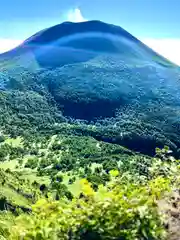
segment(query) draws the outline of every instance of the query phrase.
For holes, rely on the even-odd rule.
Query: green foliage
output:
[[[85,63],[72,63],[60,67],[39,69],[37,64],[45,61],[61,63],[65,58],[51,59],[39,56],[34,63],[31,57],[27,52],[28,62],[18,56],[8,60],[0,60],[0,188],[0,234],[6,239],[12,240],[17,239],[63,239],[100,240],[104,239],[125,240],[159,240],[165,238],[164,223],[158,208],[158,201],[167,197],[175,189],[179,189],[180,179],[179,161],[170,155],[170,148],[159,149],[165,145],[171,147],[173,156],[180,156],[179,110],[179,69],[169,68],[171,64],[164,59],[147,50],[147,56],[137,58],[136,54],[129,52],[129,48],[122,41],[123,47],[118,49],[121,54],[111,54],[87,58]],[[74,197],[72,193],[74,188],[80,189]],[[8,220],[8,216],[12,217],[13,221]],[[97,48],[102,47],[96,42]],[[2,213],[7,209],[7,214]],[[143,45],[143,52],[146,52]]]
[[[4,142],[6,138],[5,137],[4,135],[0,135],[0,143]]]
[[[81,182],[82,188],[82,193],[80,198],[74,198],[70,201],[64,199],[57,201],[42,200],[36,203],[33,207],[33,215],[22,215],[16,219],[16,223],[12,228],[10,234],[9,239],[17,239],[23,237],[23,239],[69,239],[91,239],[118,239],[141,240],[149,239],[156,240],[165,239],[166,234],[163,226],[163,222],[157,208],[157,199],[167,188],[168,181],[162,178],[159,178],[149,182],[147,186],[140,185],[132,182],[124,182],[124,176],[111,181],[105,186],[100,185],[96,193],[88,182],[89,181],[83,179]]]
[[[39,159],[34,157],[35,158],[29,158],[26,163],[25,166],[27,168],[33,168],[31,169],[37,168]]]
[[[27,91],[25,92],[17,90],[0,91],[0,124],[2,129],[7,133],[14,137],[21,135],[21,136],[25,136],[36,133],[37,129],[43,129],[54,124],[58,119],[56,116],[57,109],[53,103],[47,100],[46,97],[39,94],[34,91]]]
[[[11,162],[10,157],[17,158],[20,164],[12,173],[10,169],[1,172],[1,196],[0,201],[3,211],[8,205],[8,210],[19,215],[13,223],[9,227],[5,227],[2,223],[2,231],[7,239],[20,239],[23,233],[24,239],[91,239],[116,239],[114,240],[125,239],[129,240],[140,239],[145,240],[149,239],[156,240],[165,239],[165,233],[164,222],[158,208],[158,201],[166,197],[180,182],[180,174],[179,161],[170,155],[170,150],[166,147],[163,149],[156,149],[156,154],[154,158],[147,156],[134,153],[118,145],[101,142],[89,137],[77,136],[57,135],[50,137],[45,137],[41,136],[31,139],[21,139],[21,143],[17,145],[9,141],[2,142],[0,146],[5,154],[5,160]],[[80,181],[76,195],[72,196],[73,188],[77,186],[80,178],[87,178]],[[25,174],[31,175],[33,172],[34,178],[30,181]],[[46,182],[42,179],[45,175],[49,179]],[[38,200],[37,204],[31,205]],[[32,209],[32,214],[26,214],[31,211]],[[43,198],[47,200],[39,200]]]
[[[0,193],[1,211],[4,210],[8,209],[8,210],[13,212],[16,213],[20,210],[25,211],[29,211],[31,204],[37,200],[42,195],[38,189],[38,188],[32,185],[27,179],[23,179],[22,175],[21,173],[13,172],[9,169],[5,171],[1,169],[0,170]]]

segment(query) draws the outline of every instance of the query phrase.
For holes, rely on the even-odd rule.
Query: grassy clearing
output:
[[[30,183],[33,183],[35,181],[40,184],[44,184],[48,185],[50,184],[50,180],[48,176],[37,176],[37,172],[35,171],[29,170],[31,169],[27,169],[22,171],[21,170],[21,174],[20,178],[22,179],[26,179],[30,181]]]
[[[7,161],[1,162],[0,163],[0,168],[5,170],[9,168],[10,169],[13,171],[14,170],[15,170],[18,163],[18,160],[11,160],[9,161],[8,159]]]
[[[28,201],[28,199],[22,196],[15,191],[11,188],[8,188],[6,185],[5,187],[1,187],[0,193],[2,194],[0,195],[7,196],[5,197],[9,200],[8,201],[18,206],[21,206],[30,207],[31,203],[31,202]]]
[[[11,147],[22,147],[23,145],[23,138],[19,137],[15,138],[16,139],[12,138],[9,138],[4,141],[4,143],[11,145],[13,146]]]

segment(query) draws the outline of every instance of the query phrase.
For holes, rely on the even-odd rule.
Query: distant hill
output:
[[[180,74],[179,67],[156,53],[126,31],[120,27],[98,21],[88,21],[90,22],[76,23],[66,22],[41,31],[28,39],[18,47],[6,53],[0,55],[0,103],[0,110],[1,114],[0,122],[6,131],[17,133],[23,133],[25,129],[33,129],[45,131],[62,131],[58,125],[65,121],[73,125],[73,134],[90,135],[97,139],[113,143],[117,143],[143,153],[152,154],[156,146],[168,145],[177,153],[180,146],[180,135],[179,131],[180,117],[180,87],[179,78]]]

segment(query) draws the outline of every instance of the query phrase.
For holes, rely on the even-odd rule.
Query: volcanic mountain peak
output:
[[[179,121],[180,117],[179,68],[156,53],[126,31],[120,27],[98,21],[86,21],[88,22],[76,23],[66,22],[43,30],[28,39],[18,47],[0,56],[0,86],[3,91],[7,90],[11,105],[11,115],[18,103],[28,104],[17,111],[20,119],[24,115],[32,122],[31,114],[33,110],[39,122],[44,122],[45,116],[53,122],[57,121],[56,115],[63,116],[67,121],[71,119],[79,121],[79,119],[88,123],[97,123],[101,126],[97,137],[106,141],[119,143],[133,149],[149,153],[156,146],[168,145],[172,148],[180,147]],[[37,104],[29,109],[33,102]],[[42,107],[43,105],[44,113],[40,114]]]
[[[94,20],[79,23],[65,22],[43,30],[35,34],[26,40],[23,44],[11,51],[4,54],[0,55],[0,59],[4,60],[7,59],[18,58],[18,65],[26,66],[26,62],[30,63],[31,61],[33,66],[36,65],[40,67],[59,67],[64,65],[82,62],[86,62],[91,59],[104,55],[110,55],[114,54],[119,55],[121,61],[128,63],[136,61],[137,62],[142,61],[149,64],[156,63],[165,66],[175,66],[164,58],[153,51],[121,27]]]
[[[80,34],[93,32],[95,33],[99,32],[100,33],[106,33],[127,37],[131,38],[136,39],[126,31],[120,27],[118,27],[114,25],[95,20],[91,20],[93,21],[79,22],[81,23],[68,22],[64,22],[60,24],[51,27],[43,30],[26,40],[25,43],[33,44],[37,43],[42,44],[47,44],[63,37],[66,37],[75,34]]]

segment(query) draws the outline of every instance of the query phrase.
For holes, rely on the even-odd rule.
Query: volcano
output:
[[[113,142],[122,144],[132,149],[140,151],[144,148],[147,153],[157,145],[168,145],[177,150],[180,146],[180,135],[179,131],[180,121],[180,85],[179,78],[180,74],[179,67],[169,61],[152,50],[121,27],[99,21],[89,21],[80,23],[66,22],[43,30],[35,34],[26,40],[18,47],[10,51],[0,55],[0,88],[2,92],[14,93],[18,91],[18,94],[36,94],[35,102],[38,96],[43,98],[42,102],[46,101],[46,109],[55,107],[56,112],[62,114],[65,119],[81,120],[89,124],[97,124],[101,130],[98,134],[98,138],[105,141]],[[29,113],[23,112],[29,119]],[[12,97],[10,101],[15,101]]]

